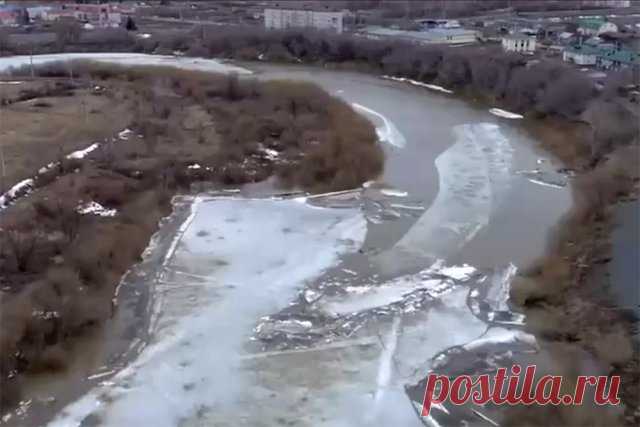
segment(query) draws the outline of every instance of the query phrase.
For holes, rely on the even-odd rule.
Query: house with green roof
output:
[[[566,62],[570,62],[579,65],[596,65],[597,56],[600,50],[596,47],[588,44],[579,44],[577,45],[567,46],[563,52],[563,60]]]
[[[629,68],[635,71],[640,70],[640,53],[625,49],[614,49],[600,49],[600,50],[596,58],[596,67],[607,70],[616,70]]]
[[[583,19],[578,22],[578,32],[584,35],[592,36],[596,36],[604,33],[617,32],[619,28],[614,23],[601,18],[590,18],[586,19]]]
[[[598,68],[606,70],[616,70],[628,68],[640,73],[640,53],[635,51],[618,47],[606,47],[585,43],[572,45],[565,48],[563,52],[563,60],[567,62],[571,62],[577,65],[594,65]]]

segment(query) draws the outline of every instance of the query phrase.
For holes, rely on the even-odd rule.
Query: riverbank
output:
[[[193,183],[210,182],[223,189],[276,177],[283,188],[295,188],[314,192],[352,188],[376,177],[383,169],[383,155],[372,125],[347,105],[311,84],[281,81],[259,82],[236,77],[158,67],[130,68],[89,63],[73,63],[76,82],[101,86],[100,95],[117,101],[128,112],[128,128],[111,138],[70,154],[33,171],[35,178],[3,198],[2,227],[2,266],[5,276],[2,298],[1,362],[3,411],[18,403],[21,374],[65,369],[74,338],[112,316],[114,291],[124,273],[139,259],[160,220],[171,211],[171,197],[178,192],[187,192]],[[50,78],[68,73],[68,64],[57,63],[38,68],[37,73]]]
[[[594,166],[587,154],[566,156],[576,146],[567,148],[576,137],[582,124],[556,124],[554,129],[543,122],[527,126],[534,135],[547,134],[551,139],[540,139],[546,150],[560,158],[572,174],[574,207],[558,225],[555,235],[550,238],[548,254],[514,279],[511,291],[512,302],[527,316],[526,329],[536,336],[543,351],[554,361],[552,371],[554,375],[563,374],[571,389],[579,376],[587,373],[575,368],[575,353],[581,349],[591,355],[605,375],[621,375],[621,388],[619,396],[625,406],[624,411],[604,411],[592,406],[587,408],[568,406],[548,407],[510,408],[507,412],[507,425],[520,425],[524,422],[534,425],[553,423],[564,425],[589,423],[593,425],[636,425],[640,419],[639,373],[640,345],[633,337],[637,332],[637,320],[632,312],[619,305],[613,297],[613,289],[606,271],[613,255],[611,242],[614,223],[614,213],[618,203],[625,200],[637,199],[639,178],[637,160],[640,154],[637,146],[620,148],[603,157]],[[561,140],[562,144],[544,142]]]

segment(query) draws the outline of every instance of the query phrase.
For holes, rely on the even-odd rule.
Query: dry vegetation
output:
[[[104,87],[101,97],[112,98],[123,104],[133,132],[127,141],[109,139],[82,161],[60,158],[61,163],[35,179],[36,191],[3,211],[0,226],[0,265],[3,291],[0,295],[0,343],[1,405],[5,409],[19,400],[20,373],[64,368],[69,340],[112,315],[113,289],[130,265],[137,261],[161,218],[169,212],[171,195],[179,191],[187,191],[195,181],[210,181],[222,186],[255,182],[277,174],[283,184],[315,191],[351,188],[380,174],[383,164],[382,150],[377,144],[373,126],[344,103],[312,85],[285,81],[261,82],[226,76],[159,68],[123,68],[78,62],[74,66],[78,81],[90,81]],[[79,213],[77,206],[91,201],[118,212],[114,217]],[[61,78],[67,67],[53,64],[37,71],[49,78]],[[21,154],[44,164],[51,160],[46,150],[39,159],[39,152],[29,144]],[[81,119],[65,126],[82,126]],[[58,101],[52,101],[52,110],[57,109]]]
[[[20,84],[10,85],[0,85],[0,142],[5,161],[4,182],[0,181],[0,193],[4,193],[15,182],[34,176],[41,167],[59,159],[61,155],[86,147],[89,141],[101,141],[112,137],[128,125],[128,105],[115,94],[90,87],[84,82],[71,82],[67,79],[41,79],[36,81],[25,81]]]
[[[626,405],[624,414],[619,411],[605,411],[601,408],[565,406],[553,407],[546,406],[524,412],[516,407],[507,412],[507,425],[545,425],[549,423],[560,425],[638,425],[637,403],[640,399],[639,364],[638,345],[633,343],[632,336],[635,332],[635,320],[632,314],[620,310],[608,295],[607,285],[601,270],[611,258],[609,239],[613,212],[616,202],[637,193],[640,174],[638,167],[640,152],[638,145],[620,146],[593,165],[590,152],[568,150],[562,144],[553,143],[555,139],[574,137],[575,127],[569,132],[557,123],[554,131],[547,130],[544,134],[557,133],[547,148],[559,148],[559,153],[574,160],[572,164],[583,167],[573,181],[574,207],[557,227],[546,256],[514,279],[511,291],[511,301],[527,314],[527,329],[536,335],[554,362],[554,375],[563,374],[567,381],[575,383],[577,376],[583,374],[570,356],[578,346],[590,352],[609,374],[622,376],[621,398]]]

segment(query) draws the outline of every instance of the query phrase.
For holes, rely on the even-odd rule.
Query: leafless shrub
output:
[[[549,84],[540,100],[540,109],[548,114],[557,114],[572,119],[580,115],[586,108],[588,104],[595,94],[595,90],[592,82],[581,73],[573,72],[564,72],[559,78],[552,81]]]
[[[596,159],[618,147],[628,144],[633,141],[639,139],[640,131],[640,127],[636,119],[632,113],[618,103],[613,101],[601,100],[595,100],[588,107],[584,114],[584,118],[590,123],[593,129],[592,146],[592,156]]]
[[[439,69],[438,74],[437,81],[441,84],[447,87],[462,87],[468,85],[471,81],[471,71],[468,57],[462,53],[453,51],[452,52],[448,52],[443,56],[442,63]]]
[[[15,230],[8,230],[6,233],[6,239],[8,250],[13,257],[18,271],[22,273],[27,272],[31,260],[39,240],[39,236],[37,232],[23,232]]]

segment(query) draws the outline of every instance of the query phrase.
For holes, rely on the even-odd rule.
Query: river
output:
[[[516,120],[501,117],[442,92],[362,74],[313,68],[248,64],[255,78],[309,80],[348,102],[375,124],[387,157],[383,176],[353,191],[324,195],[281,195],[272,184],[247,186],[236,191],[206,192],[177,198],[173,215],[162,226],[145,255],[145,260],[127,275],[119,291],[119,310],[99,338],[87,339],[93,357],[84,357],[67,373],[30,381],[22,407],[5,419],[8,424],[65,426],[82,425],[227,426],[293,425],[302,426],[420,426],[414,392],[428,371],[461,362],[450,353],[462,354],[467,372],[506,363],[519,353],[536,352],[535,338],[521,331],[525,316],[513,311],[508,302],[509,282],[516,272],[544,253],[549,233],[571,206],[570,188],[556,183],[565,181],[554,172],[559,166],[541,151]],[[214,61],[111,54],[102,60],[131,64],[157,63],[218,71],[240,70]],[[471,408],[442,408],[433,411],[428,422],[491,424],[500,418],[500,411],[481,413]],[[0,59],[0,69],[28,61],[26,57]]]

